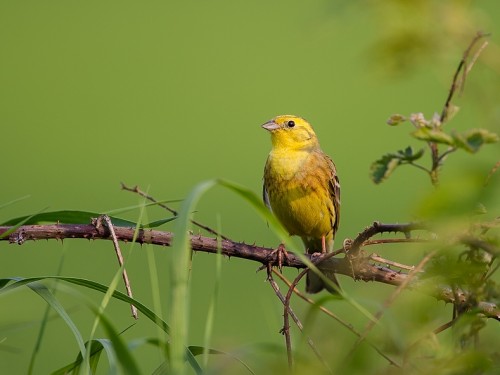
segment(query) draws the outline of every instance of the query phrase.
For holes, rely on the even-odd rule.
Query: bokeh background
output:
[[[270,145],[269,135],[259,125],[278,114],[298,114],[312,122],[323,148],[335,160],[342,185],[342,218],[337,245],[375,220],[402,223],[417,217],[419,204],[432,189],[425,174],[403,167],[379,187],[369,180],[369,164],[382,155],[417,143],[409,137],[410,126],[391,128],[384,123],[392,113],[422,112],[429,117],[443,106],[453,73],[465,48],[478,30],[492,32],[490,43],[469,77],[463,94],[456,102],[462,110],[449,126],[462,130],[475,126],[500,131],[500,55],[498,43],[500,8],[498,1],[291,1],[71,1],[8,1],[0,2],[0,114],[2,175],[0,205],[22,198],[0,210],[0,221],[45,210],[73,209],[100,212],[139,204],[137,195],[120,190],[120,182],[139,186],[160,200],[182,200],[200,181],[220,177],[234,181],[260,194],[263,168]],[[285,365],[281,306],[256,263],[224,258],[212,347],[235,354],[259,373],[274,373]],[[118,268],[111,243],[71,240],[29,243],[19,246],[0,243],[0,276],[54,275],[62,260],[62,275],[81,277],[108,284]],[[24,373],[33,349],[45,303],[27,289],[2,296],[0,314],[0,373]],[[226,190],[217,187],[203,197],[194,217],[215,228],[219,219],[222,232],[233,239],[275,247],[280,242],[248,204]],[[409,333],[397,343],[419,336],[417,330],[446,323],[451,307],[409,291],[393,306],[372,338],[399,337],[398,330]],[[318,316],[311,321],[309,332],[334,368],[345,362],[352,373],[384,371],[387,365],[371,348],[362,346],[357,357],[343,360],[356,337],[335,322]],[[202,345],[207,307],[213,292],[215,255],[197,253],[193,259],[189,344]],[[129,244],[123,247],[135,297],[152,307],[151,283],[147,252],[154,253],[162,293],[168,294],[168,267],[164,249]],[[79,350],[70,332],[58,318],[49,322],[35,373],[48,373],[74,360]],[[442,178],[458,182],[463,168],[488,170],[500,157],[498,144],[472,156],[458,153],[451,158]],[[341,286],[359,303],[374,312],[393,288],[340,277]],[[89,332],[94,317],[73,295],[59,294],[83,333]],[[426,249],[416,247],[377,249],[385,256],[416,264]],[[343,301],[329,301],[326,305],[360,329],[367,319]],[[151,373],[162,360],[158,350],[140,347],[135,355],[144,373]],[[128,305],[113,301],[107,310],[118,330],[132,324]],[[127,341],[157,334],[151,322],[141,319],[123,335]],[[246,373],[242,366],[227,357],[211,359],[214,373]],[[294,329],[294,342],[306,359],[313,356]],[[146,211],[150,221],[169,216],[157,207]],[[307,314],[308,307],[297,302],[298,314]],[[121,216],[137,221],[138,210]],[[82,291],[98,303],[102,296]],[[492,337],[500,332],[494,324],[490,328]],[[163,315],[168,308],[166,297],[162,301]],[[297,274],[293,269],[285,271],[290,278]]]

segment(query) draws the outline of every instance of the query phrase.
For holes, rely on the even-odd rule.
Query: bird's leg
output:
[[[270,264],[277,264],[277,266],[281,273],[282,269],[283,261],[284,259],[287,263],[288,261],[288,252],[287,252],[283,243],[281,243],[278,247],[278,248],[272,251],[270,255]]]
[[[322,253],[326,253],[327,252],[326,245],[326,240],[325,236],[322,236],[321,240],[322,242]]]

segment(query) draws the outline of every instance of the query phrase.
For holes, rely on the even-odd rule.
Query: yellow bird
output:
[[[334,163],[321,149],[315,133],[311,125],[303,118],[290,115],[280,115],[262,125],[262,127],[271,133],[272,148],[267,159],[264,172],[263,195],[264,202],[272,211],[290,235],[300,235],[308,253],[332,251],[334,238],[339,225],[340,211],[340,186]],[[317,293],[327,286],[317,275],[309,271],[306,284],[306,291],[310,293]],[[338,286],[334,273],[327,275]],[[326,287],[331,293],[336,292],[330,287]]]

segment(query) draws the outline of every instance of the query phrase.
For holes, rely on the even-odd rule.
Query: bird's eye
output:
[[[295,122],[292,120],[291,120],[287,122],[287,126],[290,128],[293,128],[295,126]]]

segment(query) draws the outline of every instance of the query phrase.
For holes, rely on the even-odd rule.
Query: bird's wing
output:
[[[269,196],[267,190],[265,186],[265,180],[263,183],[263,200],[266,206],[272,211],[271,204],[270,206]]]
[[[268,163],[267,161],[265,166],[264,173],[263,184],[262,193],[262,197],[265,204],[269,209],[272,213],[271,203],[270,205],[269,195],[268,192],[266,188],[266,176],[268,167]]]
[[[338,177],[335,166],[333,162],[329,157],[325,155],[327,161],[329,172],[329,181],[328,183],[329,187],[329,191],[330,197],[333,203],[335,214],[335,219],[332,225],[334,235],[338,228],[340,221],[340,207],[341,203],[340,198],[340,185]]]

